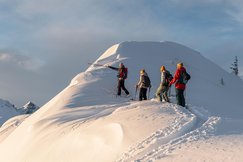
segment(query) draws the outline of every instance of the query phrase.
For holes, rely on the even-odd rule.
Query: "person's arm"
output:
[[[170,85],[174,84],[179,78],[180,72],[179,74],[179,70],[176,70],[176,72],[173,78],[170,83]]]
[[[166,76],[165,72],[162,72],[161,75],[161,84],[165,83],[165,74]]]
[[[117,70],[120,69],[112,66],[106,66],[109,68],[113,70],[119,71]]]
[[[137,84],[138,88],[142,83],[142,76],[140,76],[140,79],[138,83]]]

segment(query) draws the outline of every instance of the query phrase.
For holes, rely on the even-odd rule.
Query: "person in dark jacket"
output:
[[[184,68],[183,63],[178,63],[177,65],[177,69],[174,75],[174,77],[170,83],[170,86],[175,83],[175,87],[176,93],[177,104],[183,107],[185,107],[186,103],[185,105],[185,101],[184,92],[186,87],[186,83],[183,82],[182,74],[185,73],[186,73],[186,69]]]
[[[160,85],[157,90],[156,95],[156,96],[159,100],[160,101],[162,102],[162,98],[164,99],[165,102],[170,102],[168,95],[169,85],[169,77],[171,76],[169,71],[167,70],[166,70],[165,66],[161,66],[161,70],[160,68],[161,74],[161,80]],[[162,96],[161,98],[161,93],[162,95]]]
[[[118,96],[121,96],[121,90],[124,90],[127,96],[129,95],[129,91],[125,88],[125,79],[127,79],[127,75],[128,71],[126,67],[125,67],[123,63],[120,63],[118,69],[117,67],[107,66],[108,67],[113,70],[118,71],[117,78],[118,76],[118,80],[117,93]]]
[[[146,100],[147,100],[147,89],[151,87],[151,83],[147,73],[146,74],[145,69],[142,69],[140,72],[140,79],[136,86],[136,88],[139,88],[140,89],[139,94],[139,101]]]

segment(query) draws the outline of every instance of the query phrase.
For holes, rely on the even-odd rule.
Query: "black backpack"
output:
[[[187,84],[187,83],[191,78],[190,74],[189,74],[185,71],[183,72],[182,72],[178,81],[179,83],[183,84]]]
[[[168,71],[166,78],[167,76],[166,80],[167,79],[169,83],[173,78],[172,74],[169,72]]]
[[[169,71],[166,71],[165,74],[165,79],[163,83],[161,84],[164,86],[168,86],[170,82],[173,78],[173,77]]]
[[[150,78],[146,75],[141,76],[143,77],[143,81],[142,83],[145,87],[149,88],[147,87],[151,87],[151,83]]]

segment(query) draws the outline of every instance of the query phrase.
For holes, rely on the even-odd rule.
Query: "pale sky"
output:
[[[105,50],[114,44],[129,40],[140,41],[172,41],[185,45],[198,51],[203,55],[228,71],[231,63],[233,63],[235,54],[239,57],[240,65],[240,70],[243,71],[243,47],[242,43],[243,39],[243,0],[101,0],[8,0],[0,0],[0,79],[0,98],[10,100],[14,105],[21,106],[30,100],[41,106],[68,85],[71,79],[77,74],[83,71],[87,68],[89,62],[95,61]]]

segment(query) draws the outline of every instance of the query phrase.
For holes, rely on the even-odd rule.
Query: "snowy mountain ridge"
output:
[[[176,99],[171,96],[172,103],[162,103],[152,100],[140,102],[130,101],[126,98],[115,96],[117,80],[115,71],[107,68],[91,65],[86,71],[79,74],[71,81],[70,85],[36,112],[27,118],[15,129],[5,129],[5,133],[0,134],[0,153],[4,156],[0,156],[0,161],[14,162],[18,161],[22,162],[29,161],[41,162],[66,161],[74,162],[81,161],[91,162],[96,161],[176,161],[180,162],[191,161],[239,161],[243,159],[241,152],[243,151],[242,106],[241,97],[243,93],[243,84],[241,80],[236,78],[205,58],[198,52],[182,45],[171,42],[124,42],[113,46],[97,59],[94,63],[116,66],[122,61],[128,68],[129,74],[126,85],[132,96],[134,96],[134,86],[138,81],[140,68],[145,68],[151,79],[153,87],[151,93],[151,97],[155,92],[160,80],[160,66],[165,65],[167,69],[174,73],[177,62],[183,62],[192,77],[187,86],[186,98],[190,111],[174,104]],[[220,84],[221,77],[224,79],[225,85]],[[18,140],[21,135],[21,141]]]
[[[20,114],[31,114],[38,110],[40,107],[34,104],[34,103],[30,101],[28,102],[22,107],[17,110],[20,112],[22,113]]]
[[[19,114],[17,111],[15,106],[8,101],[1,99],[0,100],[0,126],[10,118]]]

